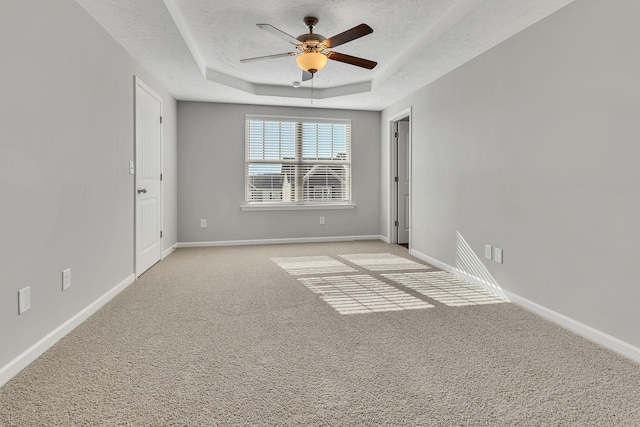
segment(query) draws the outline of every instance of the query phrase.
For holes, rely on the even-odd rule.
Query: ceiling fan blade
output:
[[[297,45],[301,43],[298,39],[284,32],[269,24],[255,24],[260,28],[285,40],[294,45]]]
[[[377,64],[377,62],[364,59],[348,55],[347,55],[332,51],[327,54],[327,57],[330,59],[349,64],[369,69],[373,69]]]
[[[285,53],[270,55],[265,56],[257,57],[243,59],[239,60],[244,63],[258,61],[265,60],[282,57],[293,56],[297,55],[298,52],[289,52]]]
[[[307,81],[312,79],[313,78],[313,74],[303,70],[302,75],[302,81]]]
[[[343,44],[364,36],[373,32],[373,29],[364,23],[357,26],[342,33],[336,35],[327,39],[322,43],[328,48],[332,48]]]

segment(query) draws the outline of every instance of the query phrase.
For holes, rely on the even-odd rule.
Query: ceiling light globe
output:
[[[316,52],[305,52],[297,57],[296,60],[298,64],[301,69],[310,73],[314,73],[324,68],[326,64],[328,59],[326,55]]]

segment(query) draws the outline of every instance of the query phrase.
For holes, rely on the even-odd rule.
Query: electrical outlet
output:
[[[320,225],[324,225],[325,223],[325,218],[324,216],[320,216],[319,219],[319,223]]]
[[[26,287],[18,292],[18,314],[20,315],[29,310],[31,306],[30,301],[30,287]]]
[[[502,264],[503,262],[503,250],[499,248],[495,248],[495,253],[494,260],[499,263]]]
[[[200,222],[200,228],[207,228],[207,220],[205,219],[201,219]]]
[[[71,287],[71,269],[69,268],[62,272],[62,290],[64,291]]]
[[[490,260],[493,259],[493,249],[491,245],[485,245],[485,258]]]

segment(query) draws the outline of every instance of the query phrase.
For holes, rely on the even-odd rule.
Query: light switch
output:
[[[25,287],[27,288],[24,288],[18,292],[18,303],[19,307],[18,314],[22,314],[28,310],[29,310],[31,306],[30,303],[30,287]]]
[[[502,264],[503,262],[503,250],[499,248],[495,248],[494,251],[494,260],[499,263]]]
[[[62,273],[62,289],[63,291],[71,287],[71,270],[70,268],[65,270]]]
[[[493,259],[493,255],[492,246],[490,245],[485,245],[485,258],[490,260]]]

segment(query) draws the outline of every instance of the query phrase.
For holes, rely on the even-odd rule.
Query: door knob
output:
[[[147,190],[143,188],[138,188],[137,191],[138,194],[143,193],[147,193]]]

